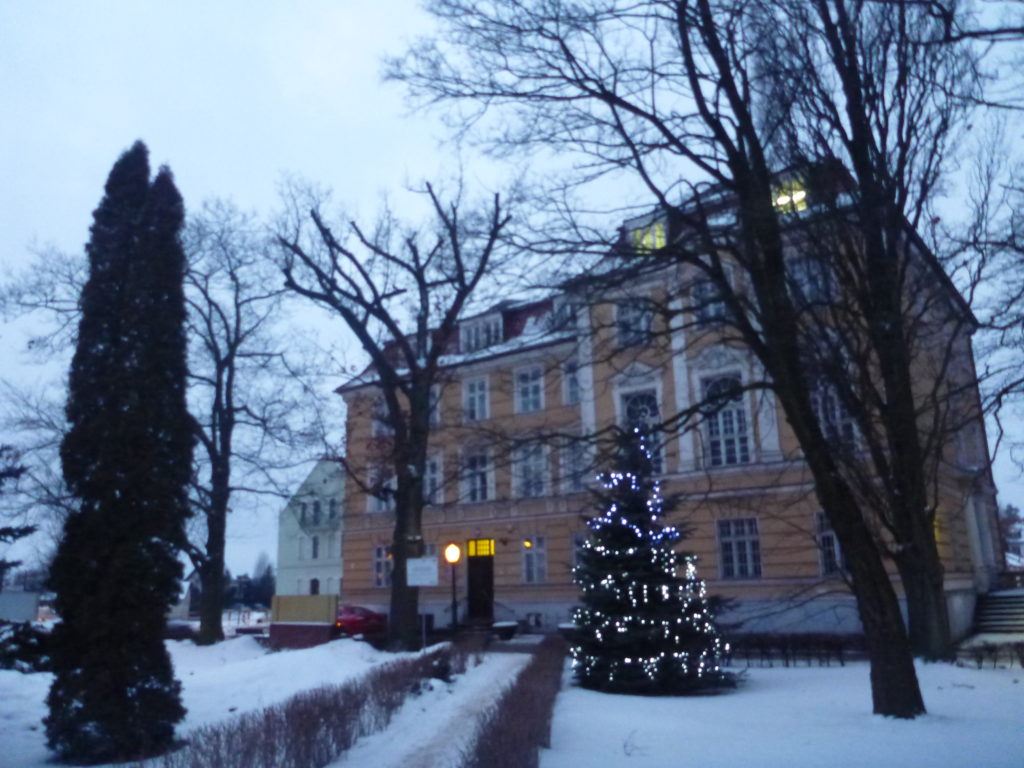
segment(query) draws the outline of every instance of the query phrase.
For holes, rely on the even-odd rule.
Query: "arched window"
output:
[[[316,525],[320,524],[321,520],[321,504],[319,500],[313,501],[313,524]]]
[[[318,559],[319,555],[319,536],[312,536],[312,551],[311,555],[312,559]]]
[[[330,498],[328,504],[328,518],[333,521],[337,516],[337,500],[334,498]]]
[[[313,578],[310,582],[310,595],[320,595],[320,584],[319,579]]]
[[[307,521],[307,503],[303,501],[300,505],[300,523],[304,525]]]

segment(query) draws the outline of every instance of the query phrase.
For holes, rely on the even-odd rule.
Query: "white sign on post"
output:
[[[423,557],[419,558],[411,558],[407,560],[407,585],[412,586],[420,587],[423,586],[437,586],[439,582],[438,571],[438,562],[436,557]]]

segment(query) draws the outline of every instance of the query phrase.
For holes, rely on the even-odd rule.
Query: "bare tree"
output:
[[[501,239],[510,220],[497,194],[486,212],[465,214],[459,197],[446,202],[429,183],[424,190],[434,223],[421,231],[405,229],[387,215],[371,235],[352,222],[347,236],[336,231],[325,217],[320,200],[296,193],[289,201],[292,210],[277,234],[287,288],[337,314],[357,339],[370,361],[363,378],[375,386],[385,409],[378,415],[389,431],[388,449],[384,457],[392,483],[385,484],[383,476],[369,490],[379,497],[393,499],[395,523],[391,552],[393,558],[389,634],[392,644],[413,647],[417,643],[418,590],[407,583],[406,561],[423,553],[422,513],[425,502],[423,485],[429,437],[433,390],[441,381],[441,357],[453,348],[461,315],[470,308],[474,293],[499,265]],[[349,467],[350,478],[363,485],[365,475]]]
[[[910,385],[917,341],[900,314],[906,307],[907,276],[928,269],[912,236],[942,177],[941,159],[950,153],[968,104],[977,101],[978,72],[971,51],[953,44],[932,10],[906,3],[739,3],[727,0],[567,3],[552,2],[474,3],[463,0],[436,0],[427,6],[442,23],[440,40],[424,41],[390,68],[391,76],[407,83],[426,102],[464,106],[462,130],[482,125],[494,130],[489,141],[508,152],[546,146],[583,158],[563,186],[577,190],[601,178],[627,176],[640,184],[672,229],[644,260],[679,266],[726,308],[729,339],[750,349],[767,375],[753,386],[771,388],[799,441],[819,499],[846,553],[871,659],[875,712],[911,718],[924,710],[896,597],[885,569],[885,555],[899,550],[914,604],[915,640],[934,641],[929,656],[948,653],[948,639],[931,521],[930,464],[945,446],[923,443],[915,421],[921,408]],[[890,484],[885,508],[866,508],[848,461],[818,417],[805,340],[826,326],[795,297],[791,279],[796,215],[804,203],[781,188],[779,170],[795,160],[805,168],[845,166],[824,206],[844,209],[828,249],[832,257],[855,253],[850,266],[862,279],[853,295],[859,328],[840,349],[864,352],[864,388],[841,390],[870,404],[860,412],[875,439],[870,473]],[[890,550],[877,530],[881,512],[896,543]],[[695,297],[691,290],[674,296],[692,315]],[[969,333],[970,313],[960,313],[958,343]],[[893,476],[914,464],[908,478]]]
[[[199,642],[210,643],[223,639],[222,617],[227,517],[241,495],[284,498],[283,482],[320,440],[319,431],[301,423],[313,398],[308,397],[312,373],[295,352],[303,347],[282,328],[281,305],[285,295],[260,222],[224,201],[211,201],[187,221],[183,240],[189,264],[186,279],[190,364],[189,406],[199,450],[195,451],[191,500],[197,514],[191,518],[186,552],[201,579]],[[6,384],[7,422],[24,437],[27,477],[20,489],[20,509],[48,510],[52,519],[61,522],[73,503],[60,478],[56,452],[66,427],[61,404],[47,392],[31,393]],[[7,313],[42,311],[52,323],[29,346],[46,357],[63,352],[73,345],[81,283],[85,275],[80,257],[48,252],[24,276],[6,285],[0,297]]]

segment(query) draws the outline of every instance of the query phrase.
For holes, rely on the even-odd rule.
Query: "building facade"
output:
[[[318,462],[279,514],[276,595],[295,595],[340,594],[342,571],[342,535],[345,480],[344,470],[338,461],[325,459]]]
[[[843,555],[818,503],[799,446],[769,390],[744,387],[764,378],[755,359],[720,333],[723,308],[709,295],[689,309],[660,313],[653,308],[672,305],[665,288],[693,278],[668,269],[601,292],[600,299],[582,301],[571,291],[539,301],[501,304],[463,321],[436,394],[430,457],[424,482],[430,505],[425,509],[423,531],[428,555],[437,555],[449,541],[460,545],[466,555],[456,569],[460,620],[523,620],[548,629],[568,620],[578,595],[570,577],[577,548],[587,533],[584,517],[595,512],[590,489],[602,464],[600,437],[611,428],[669,423],[655,458],[664,494],[682,500],[668,520],[691,531],[681,547],[694,555],[711,594],[730,600],[724,619],[748,630],[854,632],[860,629],[855,604],[843,578]],[[961,636],[970,628],[977,594],[991,588],[1001,559],[996,523],[996,504],[981,416],[963,425],[937,480],[936,534],[946,574],[946,587],[954,635]],[[395,521],[388,497],[369,494],[365,488],[386,486],[387,427],[371,376],[341,387],[347,406],[348,462],[366,481],[349,485],[345,516],[343,596],[345,601],[386,608],[390,575],[389,546]],[[818,417],[838,439],[856,440],[856,429],[825,391],[814,401]],[[438,625],[450,622],[450,587],[445,576],[438,588],[421,588],[421,607]],[[977,397],[969,335],[965,334],[957,360]],[[711,412],[693,415],[691,407],[715,393],[736,393]],[[647,224],[640,237],[659,237]]]

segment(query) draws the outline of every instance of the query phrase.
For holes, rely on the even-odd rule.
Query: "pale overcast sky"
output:
[[[98,0],[61,2],[0,0],[0,103],[5,113],[0,123],[0,262],[3,271],[29,263],[32,248],[51,245],[72,252],[82,249],[111,164],[138,138],[148,143],[153,165],[168,163],[189,208],[212,196],[229,196],[241,207],[269,213],[277,206],[277,186],[286,173],[332,187],[345,207],[371,219],[383,196],[425,179],[449,175],[456,162],[443,144],[444,133],[436,119],[408,115],[401,86],[380,83],[381,56],[402,51],[407,41],[429,30],[429,21],[413,0],[306,0],[296,3],[250,0],[184,1]],[[231,520],[228,565],[233,572],[249,572],[261,549],[276,559],[276,515],[273,509],[240,513]],[[0,328],[0,374],[25,383],[60,374],[25,364],[23,329]]]
[[[268,213],[276,207],[277,186],[284,174],[295,174],[334,188],[339,200],[365,218],[373,215],[383,194],[427,178],[450,175],[456,163],[437,119],[407,115],[401,86],[380,83],[381,56],[402,51],[410,39],[429,30],[429,21],[413,0],[305,0],[301,3],[242,0],[102,0],[51,2],[44,0],[0,0],[0,180],[0,266],[7,269],[29,262],[31,247],[52,245],[69,252],[82,248],[111,163],[137,138],[147,142],[154,165],[168,163],[190,208],[211,196],[231,197],[239,206]],[[276,559],[276,511],[268,509],[236,515],[231,522],[228,564],[233,572],[249,572],[261,549]],[[0,363],[4,374],[25,382],[44,374],[26,365],[21,354],[25,339],[20,329],[0,328]],[[1004,460],[997,469],[1002,501],[1024,503],[1024,492],[1010,481],[1016,474]],[[468,164],[469,182],[484,170]]]

